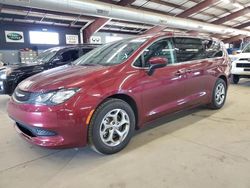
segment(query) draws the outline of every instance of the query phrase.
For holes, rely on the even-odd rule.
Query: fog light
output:
[[[54,136],[57,134],[55,132],[43,129],[39,128],[34,128],[33,130],[36,135],[39,136]]]

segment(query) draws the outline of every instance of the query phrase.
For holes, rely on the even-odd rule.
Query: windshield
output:
[[[123,62],[129,58],[148,38],[149,37],[143,37],[139,38],[133,38],[122,40],[115,42],[106,44],[95,49],[73,62],[73,64],[78,65],[94,65],[98,64],[103,65],[114,65],[119,64]]]
[[[250,44],[249,44],[243,49],[242,53],[250,53]]]
[[[51,48],[53,49],[49,49],[44,51],[37,56],[33,61],[34,62],[46,63],[47,62],[53,57],[54,57],[59,50],[59,48]]]

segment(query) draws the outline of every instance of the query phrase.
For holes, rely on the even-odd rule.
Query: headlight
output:
[[[7,76],[5,73],[1,72],[0,75],[0,79],[4,80],[8,77]]]
[[[7,68],[1,71],[0,72],[0,79],[5,80],[7,77],[11,72],[12,71],[11,68]]]
[[[32,101],[32,103],[38,104],[42,104],[55,105],[60,104],[66,101],[75,95],[79,90],[80,89],[61,89],[63,90],[54,91],[46,93],[36,95],[35,97]]]

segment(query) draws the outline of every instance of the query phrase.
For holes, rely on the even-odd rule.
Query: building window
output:
[[[35,31],[31,31],[29,32],[30,42],[32,44],[45,44],[58,45],[59,43],[59,34],[55,32],[45,32]]]

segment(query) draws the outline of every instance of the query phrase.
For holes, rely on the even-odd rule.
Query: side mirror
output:
[[[58,56],[56,56],[53,60],[53,61],[51,62],[56,63],[63,61],[63,57],[60,55]]]
[[[164,57],[154,57],[150,58],[148,62],[149,62],[150,66],[149,70],[148,71],[148,75],[150,76],[154,73],[155,69],[161,68],[166,66],[168,63],[168,59]]]

